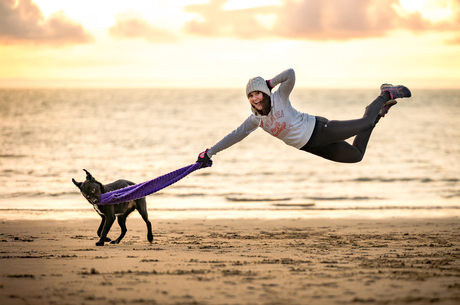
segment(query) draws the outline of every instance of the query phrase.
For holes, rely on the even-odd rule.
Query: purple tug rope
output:
[[[202,163],[197,162],[197,163],[190,165],[164,175],[156,178],[152,180],[113,191],[107,193],[101,194],[101,200],[96,205],[112,205],[120,203],[138,199],[156,192],[173,184],[193,172],[201,168]],[[209,160],[205,167],[212,167],[212,160]]]

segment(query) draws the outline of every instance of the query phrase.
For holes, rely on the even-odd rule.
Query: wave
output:
[[[336,180],[332,181],[335,183],[348,182],[381,182],[385,183],[404,182],[418,182],[422,183],[443,182],[459,182],[460,180],[460,179],[456,178],[449,178],[435,179],[424,177],[410,177],[394,178],[372,177],[360,177],[358,178],[346,180]]]
[[[304,199],[306,199],[318,201],[355,201],[374,200],[384,200],[387,198],[379,197],[357,196],[354,196],[356,197],[304,197]]]
[[[263,202],[284,201],[289,201],[294,199],[291,197],[267,197],[251,196],[243,194],[236,194],[234,195],[226,195],[225,198],[227,201],[236,202]],[[360,196],[350,197],[346,196],[330,197],[317,197],[311,196],[313,197],[303,197],[301,198],[314,201],[354,201],[377,200],[384,200],[387,198],[379,197]]]
[[[385,183],[408,182],[432,183],[441,182],[455,183],[460,182],[460,178],[452,177],[447,177],[443,178],[435,179],[431,177],[400,177],[396,178],[374,177],[360,177],[356,178],[348,179],[326,180],[323,180],[324,183],[338,183],[361,182],[380,182]],[[212,175],[214,177],[224,177],[227,179],[242,177],[247,177],[249,173],[243,172],[213,172]],[[297,175],[290,172],[280,173],[282,172],[272,172],[266,171],[256,173],[261,176],[272,176],[272,175],[289,177],[290,180],[295,180]],[[197,175],[211,175],[211,173],[197,173]],[[304,176],[303,172],[301,175]],[[199,185],[196,187],[200,187]]]
[[[260,202],[289,201],[294,199],[290,197],[255,197],[247,196],[241,195],[243,196],[226,196],[225,199],[232,202]],[[364,196],[348,197],[345,196],[341,197],[302,197],[305,199],[315,201],[355,201],[376,200],[384,200],[387,198],[379,197],[372,197]]]
[[[228,201],[237,202],[264,202],[283,201],[288,201],[293,199],[289,197],[283,198],[276,198],[270,197],[272,198],[264,197],[252,197],[228,196],[224,198]]]
[[[55,197],[72,195],[73,196],[81,196],[79,192],[70,191],[56,192],[50,193],[38,191],[34,192],[18,192],[12,193],[0,194],[0,199],[22,198],[20,197],[26,198],[47,197]]]
[[[22,155],[10,154],[0,154],[0,158],[23,158],[27,157],[26,155]]]
[[[221,197],[230,202],[280,202],[285,202],[295,199],[292,197],[282,197],[260,196],[247,194],[202,192],[183,193],[165,192],[159,192],[150,196],[181,198],[204,197],[208,196]],[[44,198],[69,197],[79,197],[81,196],[80,192],[76,191],[48,192],[36,191],[27,192],[0,193],[0,199],[34,198]],[[318,201],[365,201],[386,200],[386,197],[362,196],[352,196],[354,197],[346,196],[325,197],[315,196],[298,197],[305,200]],[[460,192],[455,189],[450,190],[446,189],[440,197],[448,199],[460,197]]]

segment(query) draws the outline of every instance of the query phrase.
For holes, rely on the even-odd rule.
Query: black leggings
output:
[[[329,121],[325,118],[317,116],[314,131],[308,143],[300,149],[330,160],[345,163],[355,163],[362,160],[377,117],[382,106],[391,99],[389,92],[385,92],[371,103],[366,109],[364,116],[359,119],[342,121],[334,120]],[[352,145],[345,141],[346,139],[356,136]]]

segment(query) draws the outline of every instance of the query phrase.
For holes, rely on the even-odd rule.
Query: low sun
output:
[[[401,6],[405,11],[409,13],[418,12],[426,19],[436,22],[448,19],[453,16],[452,5],[452,0],[399,0]]]
[[[400,5],[405,9],[409,11],[419,11],[423,9],[424,3],[427,1],[419,0],[400,0]]]

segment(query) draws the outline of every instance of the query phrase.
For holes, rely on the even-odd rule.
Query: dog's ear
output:
[[[85,169],[83,169],[86,173],[86,180],[91,182],[95,182],[96,181],[94,177]]]
[[[82,182],[78,182],[76,181],[72,178],[73,183],[81,190]]]

